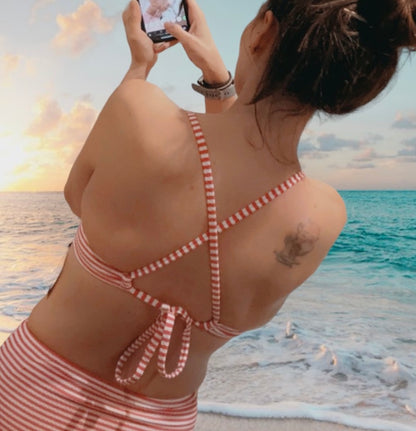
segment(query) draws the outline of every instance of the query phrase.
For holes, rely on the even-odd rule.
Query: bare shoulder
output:
[[[344,228],[347,218],[345,205],[339,193],[332,187],[319,181],[306,177],[303,182],[301,187],[297,188],[288,200],[284,212],[279,212],[279,233],[274,237],[274,241],[270,245],[273,249],[274,261],[272,267],[277,281],[276,283],[279,294],[289,293],[307,279],[318,267],[326,256]]]
[[[124,166],[127,174],[127,166],[135,166],[130,171],[141,172],[145,175],[152,175],[157,170],[166,174],[176,173],[178,162],[174,165],[176,159],[172,155],[185,154],[177,149],[184,143],[186,114],[158,87],[148,82],[141,80],[130,80],[124,82],[112,93],[99,115],[84,145],[73,166],[65,188],[65,193],[69,202],[74,202],[71,206],[79,214],[78,208],[82,194],[94,172],[111,172],[114,178],[117,167]]]
[[[187,132],[185,112],[178,106],[157,86],[145,81],[132,79],[124,82],[113,92],[102,111],[96,125],[93,137],[95,142],[100,144],[98,151],[112,158],[119,152],[121,157],[128,157],[144,164],[143,168],[152,166],[156,168],[162,163],[168,171],[175,159],[172,155],[181,154],[180,148],[183,144]]]
[[[158,132],[162,132],[165,129],[160,127],[161,121],[165,122],[180,114],[181,110],[159,87],[144,80],[132,79],[121,83],[110,97],[104,109],[110,113],[111,117],[127,126],[132,126],[135,130],[139,126],[142,132],[152,128],[153,126],[158,125]]]
[[[314,200],[314,205],[319,210],[323,222],[328,222],[332,228],[327,230],[338,237],[347,220],[347,213],[344,201],[336,189],[325,183],[315,179],[308,178],[307,181],[308,193],[310,193],[310,197]]]
[[[113,93],[110,99],[113,101],[118,101],[126,103],[137,108],[143,108],[143,113],[150,112],[155,108],[159,109],[161,108],[180,109],[167,96],[161,88],[145,80],[131,79],[121,83]]]
[[[322,261],[329,251],[337,239],[344,227],[347,219],[346,207],[343,200],[337,191],[329,185],[317,180],[309,178],[305,179],[303,190],[300,190],[299,203],[302,207],[300,212],[298,206],[295,206],[296,215],[294,212],[292,221],[296,223],[287,234],[285,238],[285,246],[291,246],[296,245],[296,249],[300,257],[304,251],[305,256],[309,256],[310,259],[306,258],[305,263],[309,260],[310,268],[316,269],[316,265]]]
[[[308,177],[292,196],[284,216],[286,229],[282,231],[283,236],[281,238],[282,244],[275,254],[276,260],[290,268],[298,268],[300,274],[306,275],[313,272],[327,254],[341,232],[346,222],[346,210],[344,202],[338,192],[333,188],[326,184]]]
[[[325,197],[331,199],[338,201],[338,202],[343,200],[342,199],[337,190],[333,187],[328,184],[316,179],[310,178],[312,177],[307,177],[307,180],[313,188],[314,188],[318,191],[325,193]]]

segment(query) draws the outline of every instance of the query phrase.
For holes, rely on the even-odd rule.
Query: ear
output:
[[[253,56],[260,55],[267,51],[272,47],[273,43],[277,36],[279,31],[279,23],[271,10],[265,12],[263,17],[258,19],[253,28],[252,33],[252,40],[249,47],[250,51]]]

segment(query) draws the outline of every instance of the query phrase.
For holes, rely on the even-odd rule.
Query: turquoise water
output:
[[[326,262],[328,266],[335,265],[344,260],[354,265],[354,271],[359,271],[361,275],[367,274],[367,278],[379,283],[384,278],[403,281],[409,279],[409,287],[415,287],[416,273],[416,191],[384,191],[370,192],[350,191],[341,193],[348,210],[348,224],[331,251]]]
[[[292,294],[281,311],[265,328],[245,334],[228,344],[214,355],[210,364],[208,376],[200,391],[201,406],[202,410],[236,414],[241,416],[304,417],[332,420],[351,425],[383,430],[416,430],[416,192],[378,191],[346,191],[340,193],[347,204],[348,222],[343,232],[319,269],[305,284]]]
[[[258,406],[266,407],[267,415],[288,415],[287,402],[296,406],[294,415],[306,416],[313,410],[328,418],[355,417],[351,423],[387,421],[397,424],[378,428],[399,430],[397,423],[416,430],[416,191],[346,191],[341,193],[346,203],[349,217],[348,224],[319,270],[291,296],[280,313],[265,328],[245,334],[229,343],[213,356],[206,381],[200,391],[201,408],[222,411],[244,404],[243,410],[236,407],[231,411],[259,412]],[[61,193],[0,193],[0,342],[27,316],[34,305],[45,293],[59,272],[68,244],[72,239],[79,220],[69,212]]]

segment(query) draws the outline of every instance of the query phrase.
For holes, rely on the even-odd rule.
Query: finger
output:
[[[164,51],[177,44],[178,44],[178,40],[172,40],[172,41],[155,44],[154,45],[154,52],[159,53],[163,52]]]
[[[193,37],[179,25],[171,22],[167,22],[163,25],[165,25],[165,29],[174,37],[180,42],[183,44],[190,40]]]
[[[123,13],[123,22],[127,33],[137,31],[137,29],[140,29],[141,17],[141,12],[139,4],[137,0],[131,0]]]
[[[203,13],[201,9],[195,0],[187,0],[188,14],[191,25],[200,17],[203,17]]]

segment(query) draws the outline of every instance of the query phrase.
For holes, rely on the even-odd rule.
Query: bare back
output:
[[[160,90],[142,81],[127,81],[113,94],[100,116],[71,172],[65,192],[68,202],[75,213],[80,216],[91,245],[95,252],[115,268],[129,271],[160,257],[206,231],[207,223],[202,174],[194,139],[186,114],[170,101]],[[345,223],[345,209],[339,195],[327,185],[306,178],[292,189],[241,223],[220,235],[221,291],[221,322],[242,331],[258,327],[272,318],[289,294],[314,272],[328,252]],[[92,277],[78,264],[71,247],[61,275],[51,295],[40,302],[31,315],[29,325],[34,334],[59,354],[106,379],[113,380],[115,363],[120,354],[138,334],[146,329],[155,317],[155,311],[135,298]],[[218,218],[222,220],[293,174],[295,167],[278,166],[275,160],[257,152],[244,141],[241,125],[233,122],[225,115],[199,115],[200,121],[207,140],[212,161],[217,203]],[[184,307],[197,320],[209,320],[211,298],[207,247],[203,246],[173,264],[136,282],[142,290],[161,300]],[[130,389],[152,397],[175,398],[196,391],[204,377],[209,356],[225,342],[194,327],[189,358],[184,371],[178,378],[169,381],[158,376],[155,364],[151,365],[140,382]],[[168,366],[173,365],[179,354],[179,336],[182,328],[179,323],[174,331]]]

